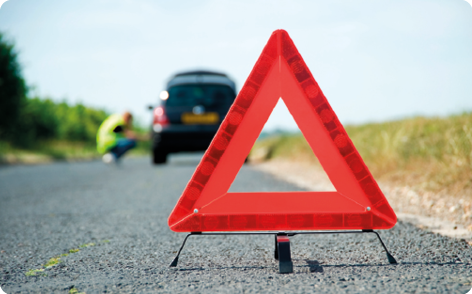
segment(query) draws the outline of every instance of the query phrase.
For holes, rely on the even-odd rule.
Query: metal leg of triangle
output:
[[[290,245],[290,241],[287,234],[284,234],[280,233],[276,235],[277,249],[277,255],[279,263],[279,273],[293,273],[293,263],[291,259]]]
[[[197,233],[190,233],[189,235],[188,233],[184,240],[178,252],[176,257],[174,259],[170,265],[170,267],[175,267],[177,266],[180,254],[189,236],[193,235]]]
[[[176,267],[178,263],[179,257],[187,240],[191,236],[198,236],[208,235],[212,236],[219,235],[275,235],[275,243],[274,258],[279,261],[279,273],[293,273],[293,263],[291,259],[290,244],[289,237],[297,235],[310,234],[335,234],[358,233],[372,233],[376,235],[385,251],[390,264],[397,264],[397,262],[393,256],[389,252],[378,233],[372,230],[360,230],[358,231],[332,231],[310,232],[281,232],[277,233],[273,232],[257,232],[227,233],[210,233],[194,232],[187,234],[176,256],[170,265],[170,267]]]
[[[274,257],[277,261],[279,259],[278,248],[277,235],[274,235],[275,239],[275,248],[274,253]]]
[[[387,248],[383,242],[379,234],[376,232],[372,230],[363,230],[363,232],[372,233],[374,233],[378,238],[378,239],[383,247],[386,253],[387,257],[388,260],[390,264],[397,264],[397,262],[394,257],[390,254]]]

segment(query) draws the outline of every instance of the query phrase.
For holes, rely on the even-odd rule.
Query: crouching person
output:
[[[97,149],[99,153],[104,154],[102,158],[104,163],[109,163],[116,162],[129,150],[136,147],[136,136],[132,130],[132,114],[128,112],[124,112],[123,114],[114,114],[105,119],[99,128],[97,134]]]

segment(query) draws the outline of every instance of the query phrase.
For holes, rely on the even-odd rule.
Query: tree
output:
[[[14,45],[6,40],[4,35],[0,32],[0,138],[6,138],[14,136],[15,131],[14,130],[19,119],[21,108],[24,104],[26,100],[26,96],[27,88],[21,72],[21,68],[17,60],[17,54],[14,49]]]

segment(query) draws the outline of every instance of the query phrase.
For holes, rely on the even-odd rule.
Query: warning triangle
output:
[[[382,229],[389,229],[396,224],[396,216],[347,134],[297,50],[288,34],[283,30],[278,30],[273,33],[243,87],[238,95],[183,193],[168,219],[171,230],[179,232],[228,231],[275,231],[298,230]],[[231,185],[279,99],[283,100],[335,188],[336,192],[265,192],[227,193]]]

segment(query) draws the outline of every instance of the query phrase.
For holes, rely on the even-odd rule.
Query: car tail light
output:
[[[170,123],[168,118],[166,115],[165,110],[163,107],[159,106],[160,107],[156,107],[153,112],[154,117],[153,120],[153,127],[154,131],[159,132],[162,130],[162,126],[168,125]]]

